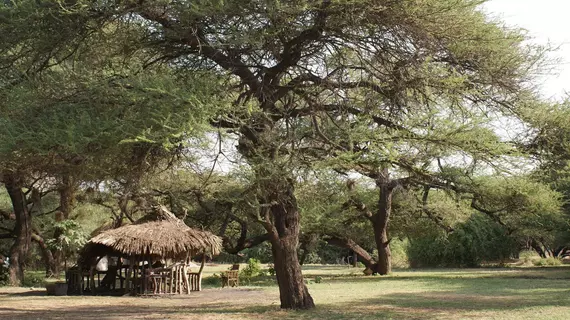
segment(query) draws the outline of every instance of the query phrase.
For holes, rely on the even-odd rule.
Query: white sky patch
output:
[[[559,100],[565,96],[565,92],[570,91],[570,0],[491,0],[483,5],[482,9],[492,17],[498,18],[506,23],[509,27],[526,29],[535,43],[542,45],[550,45],[559,49],[551,57],[561,62],[552,68],[552,73],[546,75],[538,81],[543,97]],[[237,167],[236,161],[241,165],[235,146],[237,140],[233,137],[225,137],[222,144],[223,155],[218,156],[217,162],[214,166],[214,171],[227,173]],[[527,129],[517,121],[503,117],[498,117],[491,122],[491,127],[505,141],[517,140]],[[210,150],[201,155],[201,160],[199,164],[201,171],[210,171],[219,149],[217,145]],[[515,171],[530,170],[533,164],[521,163],[521,167]],[[213,146],[217,141],[217,135],[211,135]],[[471,159],[463,159],[466,164]]]
[[[540,80],[541,90],[545,98],[561,99],[564,95],[566,91],[570,91],[570,18],[569,14],[570,10],[570,0],[491,0],[483,5],[484,10],[492,16],[497,17],[504,21],[508,26],[515,27],[519,27],[527,30],[536,43],[541,45],[550,44],[559,49],[551,56],[560,60],[560,63],[554,66],[552,74],[546,75]]]

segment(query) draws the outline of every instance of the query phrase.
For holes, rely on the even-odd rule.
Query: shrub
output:
[[[275,269],[273,265],[271,263],[268,267],[268,271],[269,275],[274,276],[275,274]]]
[[[321,283],[322,281],[322,277],[320,276],[316,276],[314,282],[317,283]]]
[[[562,265],[562,261],[558,258],[551,257],[547,258],[543,258],[536,260],[532,261],[535,266],[557,266]]]
[[[44,287],[46,283],[45,273],[41,272],[35,272],[31,271],[33,272],[27,272],[25,273],[23,281],[21,285],[23,287]]]
[[[540,257],[535,251],[529,250],[524,250],[519,253],[519,259],[523,264],[530,265],[534,264],[534,260],[535,261],[540,259]]]
[[[8,267],[2,264],[0,264],[0,286],[4,286],[8,285],[9,282],[9,278]]]
[[[408,268],[409,264],[407,252],[408,246],[408,240],[403,240],[395,239],[390,242],[391,257],[392,261],[392,266],[395,268]]]
[[[261,269],[261,264],[259,260],[254,258],[250,258],[247,263],[247,265],[240,273],[240,279],[245,282],[248,283],[250,282],[251,278],[260,275]]]
[[[218,287],[221,286],[221,276],[215,273],[213,275],[209,277],[205,277],[202,281],[203,281],[202,283],[206,286]]]
[[[441,232],[410,239],[408,250],[408,258],[412,267],[476,267],[485,261],[501,261],[516,255],[518,248],[516,241],[507,234],[506,230],[485,216],[478,214],[474,214],[465,223],[458,225],[453,233],[447,234]]]

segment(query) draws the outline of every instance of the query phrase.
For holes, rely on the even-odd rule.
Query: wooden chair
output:
[[[237,270],[231,270],[222,274],[221,279],[222,277],[222,289],[226,286],[236,287],[239,286],[239,271]]]

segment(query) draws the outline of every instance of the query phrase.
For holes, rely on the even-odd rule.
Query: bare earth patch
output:
[[[275,291],[250,288],[206,289],[200,292],[194,292],[190,295],[179,295],[155,297],[114,297],[92,296],[79,296],[57,297],[45,295],[45,290],[37,289],[33,290],[22,288],[0,288],[0,319],[17,319],[21,320],[42,319],[95,319],[99,320],[158,319],[243,319],[239,311],[249,307],[253,308],[248,313],[253,311],[260,306],[272,307],[272,305],[277,309],[279,305],[279,297]],[[248,314],[247,318],[251,318],[252,314]]]

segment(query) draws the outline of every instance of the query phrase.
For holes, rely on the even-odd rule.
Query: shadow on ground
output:
[[[41,291],[21,292],[0,294],[0,319],[17,319],[21,320],[42,319],[50,320],[61,319],[109,320],[128,319],[265,319],[274,320],[301,319],[422,319],[454,319],[458,317],[473,317],[490,312],[501,314],[535,308],[570,309],[570,269],[564,268],[559,270],[490,274],[482,274],[478,277],[462,276],[463,272],[422,275],[402,275],[390,277],[343,277],[327,279],[332,284],[349,283],[345,288],[360,288],[359,283],[366,284],[375,283],[389,288],[393,283],[405,288],[408,284],[421,284],[421,290],[401,292],[379,293],[369,297],[365,291],[360,295],[350,297],[341,303],[319,301],[316,309],[308,311],[280,311],[277,292],[251,288],[209,289],[194,295],[168,298],[60,297],[39,297],[45,294]],[[328,290],[328,283],[310,287],[317,297],[319,290]]]

